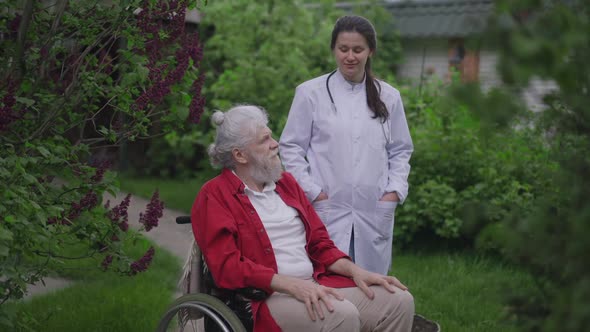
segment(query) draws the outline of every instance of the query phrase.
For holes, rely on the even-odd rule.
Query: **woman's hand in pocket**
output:
[[[380,200],[381,201],[386,201],[399,202],[400,200],[398,195],[397,192],[388,192],[390,193],[385,193]]]
[[[319,195],[317,196],[313,202],[314,203],[325,200],[329,199],[328,198],[327,194],[322,191],[321,191]]]

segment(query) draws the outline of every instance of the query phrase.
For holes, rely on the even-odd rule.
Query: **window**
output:
[[[478,80],[479,72],[479,49],[471,49],[466,46],[463,38],[449,39],[449,49],[448,53],[449,65],[449,72],[453,69],[460,73],[461,80],[464,82],[473,82]]]

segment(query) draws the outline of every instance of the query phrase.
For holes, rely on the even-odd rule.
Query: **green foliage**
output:
[[[443,239],[462,239],[481,248],[500,250],[500,240],[492,230],[498,229],[497,223],[509,217],[514,210],[527,211],[531,209],[531,199],[545,190],[549,182],[544,173],[551,166],[545,140],[540,132],[529,124],[535,120],[535,114],[529,114],[512,123],[513,128],[491,130],[463,104],[451,103],[444,97],[437,94],[447,89],[434,83],[425,87],[421,96],[413,90],[402,91],[415,149],[411,162],[412,168],[410,175],[411,194],[406,203],[398,208],[395,231],[396,244],[407,244],[413,241],[416,235],[423,232],[432,233]],[[482,136],[481,132],[489,132],[489,136]]]
[[[174,296],[177,277],[180,272],[180,260],[164,249],[158,247],[151,268],[146,272],[134,277],[123,277],[113,272],[98,273],[90,266],[73,270],[68,276],[72,282],[71,286],[48,294],[38,295],[23,301],[10,303],[6,305],[25,321],[29,317],[29,323],[11,330],[15,332],[22,331],[98,331],[122,332],[139,331],[154,331],[159,320]],[[126,244],[125,249],[132,255],[140,255],[154,244],[146,239],[142,239],[134,244]]]
[[[321,72],[316,66],[318,61],[325,64],[329,58],[329,35],[328,26],[315,24],[310,10],[293,1],[268,1],[256,2],[242,0],[238,1],[214,1],[202,10],[201,30],[211,29],[215,33],[204,43],[207,54],[203,64],[207,75],[204,93],[210,110],[221,109],[225,110],[236,104],[244,103],[262,105],[269,113],[271,121],[270,126],[278,136],[283,128],[296,85]],[[148,152],[151,157],[149,165],[134,168],[138,174],[176,177],[190,177],[202,172],[214,174],[204,150],[213,139],[214,129],[208,124],[207,115],[200,126],[172,132],[161,138],[152,140]]]
[[[254,2],[245,0],[212,2],[204,11],[203,25],[213,25],[216,33],[205,43],[213,81],[208,90],[210,104],[212,108],[226,109],[238,103],[248,103],[260,105],[266,108],[272,120],[271,128],[278,133],[284,125],[285,115],[289,108],[295,86],[304,81],[320,73],[320,68],[314,65],[324,59],[324,64],[329,58],[329,26],[325,24],[316,24],[309,9],[294,1],[266,1]],[[235,13],[240,14],[240,19],[236,19]]]
[[[488,230],[486,236],[498,239],[506,256],[534,272],[537,282],[545,292],[540,297],[526,292],[513,292],[510,301],[512,310],[527,331],[585,331],[590,325],[588,299],[590,295],[590,273],[586,255],[590,250],[590,243],[587,239],[590,234],[590,208],[586,200],[590,195],[590,117],[589,102],[590,74],[588,34],[590,30],[590,18],[586,1],[524,1],[501,1],[497,3],[498,14],[489,40],[497,45],[500,55],[500,72],[507,87],[504,91],[518,92],[536,77],[553,80],[560,89],[545,99],[547,107],[542,113],[543,120],[535,125],[548,137],[547,143],[549,164],[555,165],[537,175],[544,178],[546,186],[530,201],[531,209],[513,209],[494,229]],[[496,92],[496,97],[475,92],[470,88],[458,88],[455,95],[475,109],[481,107],[490,111],[485,117],[481,117],[488,128],[503,128],[510,116],[501,111],[512,108],[514,97],[507,93]]]
[[[164,109],[159,106],[164,98],[182,99],[186,106],[200,97],[192,82],[198,77],[197,46],[186,41],[191,39],[175,28],[167,3],[163,8],[161,1],[57,1],[53,2],[9,0],[0,2],[0,88],[0,216],[0,329],[13,330],[14,313],[5,309],[8,301],[22,298],[27,286],[65,268],[110,269],[120,274],[134,274],[147,268],[153,254],[150,250],[142,257],[125,249],[124,244],[133,243],[142,236],[135,232],[127,232],[127,216],[125,206],[106,207],[102,198],[105,193],[115,194],[118,189],[115,174],[107,170],[109,148],[119,145],[123,141],[145,138],[161,129],[176,128],[175,123],[186,121],[188,110],[180,108]],[[154,207],[144,215],[156,218],[161,207],[155,198]],[[158,35],[146,32],[146,25],[161,24]],[[155,43],[166,47],[166,51],[149,49]],[[133,12],[141,4],[145,5],[141,14]],[[185,97],[188,86],[192,87],[190,97]],[[151,226],[145,221],[142,231]],[[178,6],[187,6],[181,1]]]
[[[331,31],[335,22],[346,11],[336,6],[336,1],[327,0],[305,4],[295,0],[276,1],[221,0],[212,2],[202,10],[201,34],[212,34],[205,42],[206,56],[203,67],[207,74],[205,93],[208,103],[208,114],[217,109],[225,110],[234,105],[243,103],[260,105],[268,111],[270,119],[270,127],[278,139],[285,124],[296,86],[309,79],[331,71],[336,67],[330,49]],[[197,128],[187,128],[152,141],[149,148],[150,164],[136,167],[139,174],[178,177],[189,177],[204,172],[214,174],[207,162],[208,158],[204,152],[207,146],[213,139],[213,129],[207,122],[206,115],[202,124]],[[390,31],[391,13],[376,3],[367,4],[365,0],[348,3],[351,13],[363,15],[373,21],[378,33],[378,49],[373,66],[377,76],[389,80],[393,78],[393,69],[400,57],[400,48],[397,34]]]

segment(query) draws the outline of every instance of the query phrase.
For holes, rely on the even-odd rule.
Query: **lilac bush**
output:
[[[114,168],[117,164],[112,151],[125,141],[149,138],[167,128],[174,128],[199,121],[205,101],[201,93],[205,76],[200,68],[203,52],[199,36],[185,30],[184,16],[188,8],[194,8],[197,2],[185,0],[67,1],[8,0],[0,2],[0,169],[0,276],[0,330],[12,330],[14,318],[3,303],[23,296],[28,285],[40,281],[60,264],[79,259],[92,259],[97,269],[114,271],[123,275],[134,275],[147,269],[155,253],[152,247],[141,257],[129,257],[123,250],[123,243],[135,243],[137,238],[157,225],[164,206],[156,194],[138,221],[129,220],[128,207],[132,198],[128,196],[112,208],[102,200],[106,193],[116,194],[118,190]],[[135,222],[140,232],[129,230]],[[71,246],[76,247],[76,254],[71,254]],[[177,109],[189,110],[181,114]]]

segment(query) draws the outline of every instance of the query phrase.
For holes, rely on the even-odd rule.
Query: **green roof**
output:
[[[385,5],[392,13],[394,17],[393,26],[399,30],[401,37],[410,38],[443,37],[447,38],[452,37],[463,37],[481,32],[485,29],[488,18],[493,11],[493,0],[407,0],[397,1],[388,1]]]

